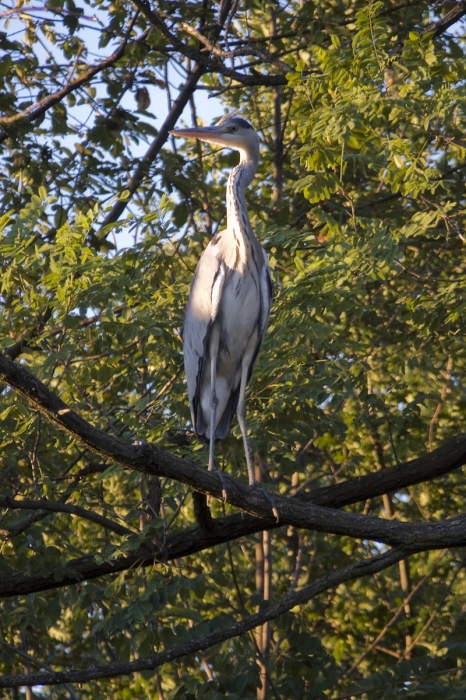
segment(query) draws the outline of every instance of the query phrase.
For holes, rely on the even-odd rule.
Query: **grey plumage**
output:
[[[183,337],[185,369],[193,424],[197,436],[210,443],[209,469],[214,469],[214,441],[225,437],[229,430],[231,419],[236,410],[242,432],[250,484],[255,484],[254,471],[250,454],[245,417],[245,392],[268,322],[272,293],[272,288],[267,255],[252,231],[245,202],[245,189],[253,179],[257,166],[259,154],[259,138],[250,123],[234,114],[224,116],[215,127],[198,128],[173,131],[173,135],[197,138],[240,151],[240,162],[230,173],[227,188],[227,228],[212,239],[201,256],[193,279],[186,311]]]

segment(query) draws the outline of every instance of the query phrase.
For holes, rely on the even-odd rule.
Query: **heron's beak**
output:
[[[203,140],[210,140],[210,138],[221,135],[222,131],[218,127],[212,126],[214,127],[198,127],[186,129],[176,129],[169,132],[171,135],[180,137],[189,138],[197,138]]]
[[[189,138],[194,138],[225,147],[235,148],[235,144],[232,141],[231,135],[224,132],[222,127],[214,126],[209,127],[198,127],[186,129],[175,130],[168,132],[174,136]]]

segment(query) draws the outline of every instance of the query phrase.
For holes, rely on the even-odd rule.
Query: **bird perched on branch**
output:
[[[245,190],[254,178],[259,160],[259,137],[250,123],[235,113],[224,116],[215,126],[173,130],[173,136],[198,139],[227,148],[239,150],[241,162],[230,172],[226,194],[227,228],[213,237],[200,258],[191,286],[184,324],[184,359],[193,426],[197,437],[210,443],[209,456],[209,470],[214,470],[214,443],[227,435],[232,417],[236,410],[243,439],[250,485],[256,484],[246,427],[246,389],[267,326],[271,303],[272,287],[267,255],[252,231],[245,200]]]

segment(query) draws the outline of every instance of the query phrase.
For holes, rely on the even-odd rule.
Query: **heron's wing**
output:
[[[271,307],[273,292],[273,288],[267,254],[263,248],[264,261],[264,265],[261,271],[261,279],[260,283],[261,301],[260,326],[260,341],[261,343],[266,331]]]
[[[217,257],[213,240],[208,245],[200,259],[192,282],[186,311],[183,335],[185,374],[186,374],[193,426],[198,437],[202,437],[207,429],[207,422],[208,418],[203,416],[200,406],[200,398],[201,386],[204,370],[210,374],[210,367],[204,367],[208,352],[211,327],[217,313],[225,276],[225,266],[222,260]]]
[[[266,251],[262,248],[264,263],[260,273],[260,310],[259,321],[258,338],[257,343],[251,363],[248,372],[248,383],[251,377],[252,372],[259,350],[267,329],[271,306],[273,293],[273,288],[268,259]]]

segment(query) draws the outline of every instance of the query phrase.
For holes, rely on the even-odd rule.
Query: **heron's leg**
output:
[[[211,356],[211,413],[210,434],[209,457],[208,471],[215,471],[214,447],[215,443],[216,421],[216,411],[218,403],[218,400],[215,389],[216,381],[216,372],[217,354]]]
[[[247,433],[246,418],[246,392],[248,369],[248,365],[243,364],[241,377],[240,388],[237,411],[238,422],[242,433],[245,454],[247,465],[249,480],[249,485],[252,486],[256,484],[254,469],[252,462],[249,442]]]
[[[246,459],[249,478],[249,487],[255,487],[260,488],[256,481],[255,476],[254,467],[252,463],[250,447],[247,433],[246,418],[246,401],[245,403],[248,369],[248,365],[242,366],[242,371],[237,413],[238,420],[242,434]],[[270,503],[276,521],[279,522],[279,515],[272,495],[265,490],[260,489]]]

